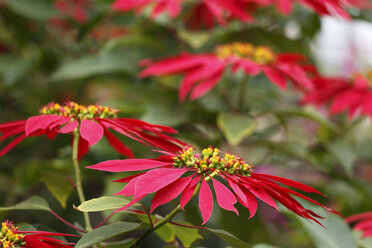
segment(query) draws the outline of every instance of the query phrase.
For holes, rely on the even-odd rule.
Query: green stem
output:
[[[82,186],[82,181],[80,168],[78,158],[78,150],[80,134],[77,128],[73,133],[72,157],[72,159],[74,167],[76,182],[75,182],[78,195],[80,202],[81,203],[85,202],[85,198]],[[93,230],[90,222],[89,215],[87,212],[83,212],[85,224],[85,229],[88,233],[89,232]]]
[[[171,221],[174,216],[179,212],[181,211],[181,204],[177,205],[175,209],[172,210],[169,214],[159,221],[157,222],[144,233],[140,236],[136,242],[130,247],[132,248],[137,247],[146,237],[157,229]],[[202,175],[195,189],[191,198],[191,199],[195,197],[199,192],[203,178]],[[204,179],[207,183],[213,177],[217,175],[218,171],[216,170]]]
[[[237,105],[237,108],[241,113],[244,109],[246,95],[246,92],[250,77],[243,77],[243,79],[241,81],[239,89],[239,93]]]

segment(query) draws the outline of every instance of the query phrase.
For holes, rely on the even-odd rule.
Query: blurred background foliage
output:
[[[168,125],[179,130],[177,137],[198,147],[213,145],[240,155],[255,166],[256,170],[272,173],[309,184],[323,192],[329,197],[316,199],[346,216],[371,210],[372,188],[372,152],[372,132],[370,119],[360,117],[349,121],[344,115],[329,117],[326,111],[300,105],[300,94],[291,88],[282,91],[270,83],[263,75],[253,78],[246,89],[246,99],[243,106],[238,106],[239,85],[243,75],[227,73],[215,89],[200,99],[180,103],[176,97],[180,77],[174,76],[139,79],[137,75],[140,70],[138,63],[145,58],[160,58],[186,51],[196,53],[212,51],[217,44],[235,41],[241,41],[270,46],[275,52],[297,52],[305,55],[311,60],[321,50],[315,46],[315,52],[310,49],[321,28],[321,21],[316,14],[298,5],[290,16],[282,16],[269,7],[258,11],[255,24],[230,23],[226,26],[205,30],[192,30],[179,19],[171,20],[164,14],[151,21],[147,14],[120,13],[110,9],[111,0],[74,1],[84,14],[77,17],[59,10],[53,0],[0,0],[0,122],[22,119],[37,114],[40,107],[50,102],[76,101],[81,104],[95,104],[108,105],[121,110],[120,117],[137,118],[156,124]],[[27,139],[0,160],[0,206],[12,206],[34,195],[44,197],[52,209],[67,220],[82,221],[71,206],[80,204],[68,181],[73,175],[70,159],[70,139],[64,135],[52,140],[42,137]],[[223,229],[252,244],[266,243],[271,245],[255,245],[254,248],[285,247],[338,247],[343,248],[372,247],[371,239],[362,239],[358,233],[353,233],[341,219],[324,212],[327,230],[289,214],[284,216],[262,203],[257,216],[249,220],[249,211],[240,210],[241,216],[215,208],[208,226]],[[165,226],[144,243],[142,247],[160,247],[166,243],[189,245],[192,240],[195,247],[226,247],[225,243],[208,232],[192,230],[188,237],[175,236],[178,232],[174,226]],[[123,186],[109,182],[122,176],[83,169],[84,187],[88,199],[117,192]],[[0,216],[42,227],[50,227],[61,232],[72,232],[51,215],[41,211],[14,211],[0,211]],[[116,154],[103,139],[83,158],[82,167],[109,159],[124,158]],[[180,218],[195,225],[202,223],[195,201]],[[138,157],[151,157],[153,153],[129,139],[123,138]],[[351,11],[353,18],[368,21],[372,20],[370,12]],[[166,214],[173,208],[171,204],[158,210],[158,214]],[[98,224],[102,219],[101,214],[94,214],[93,223]],[[150,206],[148,198],[143,204]]]

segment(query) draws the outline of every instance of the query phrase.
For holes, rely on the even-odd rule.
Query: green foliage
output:
[[[257,126],[257,124],[253,118],[243,115],[241,115],[230,113],[223,112],[218,114],[217,121],[218,126],[224,134],[229,144],[234,145],[238,145],[243,139],[252,134]]]
[[[312,195],[308,196],[337,210],[346,216],[370,210],[370,200],[372,196],[371,165],[372,128],[370,121],[358,115],[351,121],[342,114],[330,116],[327,107],[320,109],[302,105],[301,100],[304,93],[289,82],[286,90],[279,89],[262,73],[251,78],[244,91],[240,88],[245,75],[242,70],[232,73],[230,67],[226,69],[222,78],[212,90],[198,100],[179,101],[177,92],[182,79],[179,75],[139,78],[138,73],[145,68],[143,60],[155,60],[187,52],[193,54],[213,52],[218,44],[237,41],[269,46],[277,53],[299,53],[311,59],[313,55],[310,47],[321,28],[321,20],[317,14],[296,4],[291,15],[285,16],[268,6],[254,13],[255,22],[243,24],[236,20],[207,29],[194,29],[186,22],[194,1],[185,1],[184,14],[174,19],[163,13],[153,21],[149,7],[142,15],[111,10],[110,4],[114,1],[90,1],[82,7],[86,14],[87,21],[78,21],[69,13],[58,10],[53,0],[0,0],[0,123],[16,120],[24,120],[38,113],[38,109],[49,102],[77,101],[82,104],[101,104],[120,109],[119,117],[140,119],[154,124],[171,126],[179,132],[173,136],[200,148],[212,145],[224,151],[240,154],[250,164],[254,164],[254,171],[281,176],[305,183],[327,194],[328,199]],[[151,196],[134,205],[137,212],[124,211],[117,213],[99,228],[93,229],[115,210],[129,203],[131,198],[108,196],[122,189],[125,185],[111,181],[131,174],[104,173],[83,168],[106,160],[126,158],[110,147],[106,140],[90,147],[90,151],[80,162],[84,191],[87,201],[81,203],[67,176],[72,175],[70,136],[59,134],[56,138],[28,137],[7,154],[0,158],[0,209],[2,218],[14,219],[25,230],[47,229],[51,227],[63,233],[73,233],[71,228],[44,211],[53,211],[75,226],[77,233],[82,234],[84,214],[90,214],[93,230],[78,240],[71,237],[77,248],[102,243],[106,248],[131,247],[145,228],[150,228],[150,221],[140,204],[149,209]],[[360,232],[352,232],[342,218],[318,208],[306,206],[327,219],[320,221],[326,228],[292,215],[287,223],[279,214],[259,203],[258,214],[250,220],[248,210],[237,203],[240,215],[232,217],[228,211],[215,212],[217,205],[215,201],[213,218],[206,224],[207,230],[179,226],[169,223],[156,230],[150,247],[222,247],[226,244],[235,247],[272,248],[276,247],[367,248],[372,247],[371,238],[362,238]],[[200,224],[198,200],[194,199],[188,203],[185,213],[177,215],[177,223],[190,226]],[[136,158],[152,158],[160,154],[114,131],[117,137],[133,150]],[[172,210],[170,204],[158,208],[149,216],[154,223],[162,219]],[[372,21],[371,12],[350,9],[357,19]],[[292,38],[286,33],[292,24],[299,29],[299,37]],[[11,142],[0,134],[0,150]],[[26,210],[37,210],[31,215]]]
[[[77,80],[96,75],[109,73],[124,72],[133,71],[135,62],[131,61],[123,60],[124,57],[128,58],[128,51],[119,52],[115,51],[116,52],[105,53],[94,55],[90,55],[77,59],[79,60],[71,61],[67,62],[58,69],[52,76],[52,80],[60,81],[71,80]]]
[[[115,210],[122,207],[130,202],[130,200],[118,197],[108,196],[102,196],[102,197],[91,199],[87,201],[84,202],[77,207],[77,210],[84,212],[93,212],[109,210]]]
[[[234,247],[239,248],[252,248],[252,246],[245,242],[237,238],[237,237],[230,233],[224,230],[216,229],[212,229],[208,228],[208,230]]]
[[[34,20],[43,21],[49,20],[50,18],[55,17],[59,15],[59,12],[55,9],[50,1],[44,0],[35,0],[31,2],[26,0],[13,0],[7,2],[8,5],[11,10],[20,15]]]
[[[6,207],[2,207],[1,206],[0,211],[17,210],[36,210],[49,211],[50,209],[50,207],[47,201],[42,198],[38,196],[32,196],[30,198],[12,206]]]
[[[50,171],[43,171],[42,174],[41,181],[43,181],[46,185],[48,189],[59,202],[63,208],[66,208],[66,202],[68,197],[73,190],[73,188],[67,177],[58,173]]]
[[[127,233],[134,230],[140,226],[140,224],[136,223],[122,222],[118,222],[116,223],[100,227],[86,234],[76,243],[75,248],[85,248],[98,243],[119,235]]]
[[[318,221],[325,227],[320,228],[315,224],[300,217],[296,216],[310,236],[315,246],[319,248],[358,248],[357,244],[353,236],[352,232],[346,223],[341,217],[326,211],[318,207],[310,206],[310,204],[304,203],[304,205],[317,212],[321,216],[325,218]]]

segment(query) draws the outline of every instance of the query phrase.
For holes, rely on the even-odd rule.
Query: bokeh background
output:
[[[137,63],[146,58],[160,58],[186,51],[197,53],[212,51],[217,44],[236,41],[269,46],[276,52],[296,52],[306,55],[325,76],[349,76],[357,70],[372,68],[372,12],[349,8],[353,21],[348,21],[335,17],[320,17],[298,4],[291,15],[283,16],[271,7],[264,8],[256,13],[256,24],[244,24],[234,21],[223,27],[217,26],[211,29],[192,30],[180,20],[172,20],[166,15],[160,15],[154,20],[149,18],[149,13],[139,14],[114,11],[109,7],[112,1],[98,0],[70,0],[62,1],[75,11],[60,7],[60,1],[44,0],[0,0],[0,122],[24,119],[37,114],[40,107],[50,102],[76,101],[81,104],[101,104],[121,109],[120,117],[143,119],[151,123],[172,126],[180,132],[175,136],[198,147],[213,145],[240,155],[255,166],[255,170],[286,177],[311,185],[328,195],[315,199],[347,216],[372,210],[372,130],[370,118],[360,116],[350,120],[345,115],[329,116],[327,109],[301,105],[301,94],[291,87],[284,91],[271,84],[263,75],[253,78],[246,90],[246,100],[241,113],[234,113],[228,103],[234,106],[239,92],[239,83],[243,75],[226,73],[222,82],[205,96],[194,101],[178,102],[177,93],[180,77],[172,76],[139,79],[138,74],[141,70]],[[69,136],[59,136],[53,140],[44,137],[28,138],[0,160],[0,206],[11,206],[34,195],[42,196],[57,213],[67,219],[77,221],[81,220],[72,206],[80,204],[67,179],[73,177]],[[240,217],[216,207],[208,226],[227,230],[250,244],[267,243],[256,247],[324,247],[367,248],[372,246],[371,238],[362,238],[339,218],[319,210],[327,219],[327,229],[323,229],[286,212],[279,213],[265,204],[260,204],[258,214],[250,220],[248,212],[239,207]],[[88,199],[117,192],[123,186],[110,181],[124,176],[83,169],[84,190]],[[0,217],[32,224],[37,227],[65,232],[72,232],[53,217],[44,212],[28,211],[0,211]],[[124,159],[112,150],[105,140],[101,140],[82,161],[82,167],[110,159]],[[225,243],[209,233],[191,234],[197,238],[192,247],[226,247]],[[161,247],[167,243],[177,243],[169,230],[161,229],[142,247]],[[195,225],[202,223],[196,200],[178,217]],[[132,148],[137,157],[152,157],[154,153],[127,138],[121,138]],[[175,206],[171,204],[158,209],[158,214],[166,214]],[[93,220],[96,225],[102,219],[102,214],[95,214]],[[112,221],[122,218],[134,218],[117,215]],[[143,204],[150,206],[149,198]]]

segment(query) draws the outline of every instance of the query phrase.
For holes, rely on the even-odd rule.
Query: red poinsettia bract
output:
[[[182,145],[185,144],[176,139],[165,134],[172,134],[178,132],[169,127],[158,125],[154,125],[137,119],[121,118],[116,117],[118,110],[112,108],[95,105],[91,105],[86,107],[73,102],[69,102],[65,105],[61,105],[53,103],[48,104],[40,110],[41,115],[33,116],[26,120],[7,122],[0,125],[0,142],[12,137],[16,136],[13,140],[6,145],[0,152],[0,156],[3,156],[24,139],[30,136],[35,136],[46,135],[50,138],[54,138],[59,133],[63,134],[72,133],[76,130],[80,132],[79,149],[79,159],[88,152],[90,146],[95,145],[104,135],[112,147],[119,153],[129,157],[134,157],[131,149],[124,144],[109,130],[111,129],[143,144],[148,144],[162,149],[179,150],[178,144]]]
[[[19,227],[14,226],[12,222],[6,221],[2,223],[0,234],[0,247],[7,248],[72,248],[73,246],[68,245],[69,243],[57,239],[51,237],[55,236],[76,236],[78,235],[65,234],[48,232],[44,231],[21,231]]]
[[[179,98],[182,102],[190,92],[190,98],[193,100],[205,94],[209,91],[218,83],[226,69],[231,67],[232,74],[238,70],[242,69],[245,74],[253,76],[258,74],[262,71],[268,78],[273,83],[282,89],[286,88],[286,83],[287,79],[291,80],[295,86],[301,89],[308,89],[312,85],[303,67],[302,69],[304,57],[298,54],[274,54],[269,48],[262,46],[255,47],[247,43],[235,43],[222,45],[217,48],[215,53],[205,54],[183,54],[155,62],[147,66],[147,68],[140,73],[140,77],[169,75],[178,74],[183,74],[184,76],[179,89]]]
[[[372,237],[372,212],[365,212],[367,213],[363,213],[350,216],[344,219],[349,223],[357,222],[353,227],[354,230],[357,230],[362,232],[363,233],[363,237]]]
[[[132,202],[117,211],[122,210],[143,199],[146,195],[156,192],[152,201],[151,211],[160,206],[171,201],[180,195],[180,206],[182,210],[194,195],[199,194],[199,206],[203,219],[203,224],[209,220],[213,209],[213,198],[210,184],[212,185],[216,196],[218,205],[224,209],[238,213],[234,205],[238,201],[249,210],[251,218],[255,215],[257,208],[257,198],[276,209],[278,208],[274,199],[296,214],[306,219],[313,220],[320,224],[316,218],[323,218],[310,210],[305,208],[290,195],[296,196],[311,202],[335,213],[337,212],[328,208],[306,196],[278,184],[279,183],[307,192],[321,194],[320,192],[309,186],[295,181],[280,177],[252,172],[252,166],[247,164],[238,156],[227,153],[222,157],[219,150],[210,148],[204,149],[201,154],[194,154],[194,149],[188,146],[177,153],[167,153],[156,159],[134,159],[106,161],[87,168],[105,171],[114,172],[139,171],[149,170],[114,181],[128,184],[117,195],[132,196]]]
[[[236,0],[202,0],[191,4],[190,16],[186,18],[192,21],[194,26],[199,26],[203,24],[208,27],[212,27],[215,21],[222,25],[226,24],[227,19],[231,19],[232,18],[237,19],[243,22],[253,21],[253,19],[248,12],[247,4],[250,2],[256,2],[257,1]],[[190,3],[190,1],[180,0],[116,0],[112,6],[114,9],[122,11],[128,11],[132,10],[139,12],[149,5],[154,6],[151,15],[153,18],[164,12],[168,12],[171,18],[177,17],[180,13],[183,5]],[[256,0],[259,2],[267,2],[267,0]]]
[[[88,0],[55,0],[54,3],[55,8],[62,14],[69,18],[71,18],[77,22],[82,23],[86,23],[89,19],[87,11],[87,7],[91,6]]]
[[[338,16],[342,17],[346,19],[350,19],[350,15],[346,12],[345,8],[349,6],[364,7],[367,7],[358,0],[302,0],[271,0],[272,4],[275,4],[279,11],[285,14],[289,14],[292,12],[293,4],[297,2],[298,3],[307,7],[315,11],[319,15],[327,15]]]
[[[364,0],[199,0],[195,1],[185,0],[116,0],[112,5],[113,9],[121,11],[128,11],[133,10],[136,12],[142,12],[144,8],[152,7],[151,17],[153,18],[162,13],[167,12],[172,19],[180,15],[182,8],[186,9],[184,12],[188,26],[199,28],[202,24],[209,28],[213,26],[216,22],[222,26],[232,19],[236,19],[243,22],[251,22],[255,19],[251,15],[258,9],[273,5],[284,14],[291,14],[294,3],[298,3],[313,10],[320,15],[331,15],[340,16],[346,19],[351,19],[345,8],[352,6],[362,8],[371,8],[372,4]]]
[[[328,78],[318,77],[313,80],[314,86],[313,90],[309,91],[305,96],[303,103],[307,104],[310,103],[320,106],[330,103],[330,114],[337,114],[348,110],[348,116],[351,118],[359,112],[372,118],[372,89],[370,88],[369,77],[359,74],[352,80],[341,78]]]

